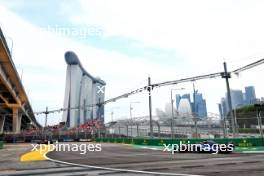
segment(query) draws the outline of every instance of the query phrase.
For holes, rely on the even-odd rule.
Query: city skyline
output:
[[[184,110],[184,112],[187,111],[191,111],[192,114],[198,117],[206,117],[207,115],[207,110],[206,101],[203,97],[203,95],[202,93],[198,93],[198,90],[191,94],[193,94],[191,100],[191,97],[189,93],[183,94],[182,96],[178,94],[176,94],[176,109],[180,112],[181,112],[181,108],[185,108],[186,109],[185,105],[186,107],[187,105],[187,109],[189,109],[188,107],[190,107],[190,109],[191,110]],[[181,106],[181,101],[184,100],[184,107],[182,104]],[[187,102],[185,101],[188,100]],[[189,102],[189,105],[188,104]]]
[[[232,89],[230,90],[232,106],[232,109],[235,109],[240,108],[244,106],[253,105],[255,104],[264,100],[264,97],[257,98],[256,95],[254,86],[247,86],[245,87],[244,88],[244,93],[242,90],[238,89]],[[227,94],[226,92],[225,97],[222,97],[220,102],[218,105],[220,117],[222,118],[227,115],[230,110],[229,109],[228,103],[227,100]]]
[[[147,85],[147,78],[150,74],[153,83],[178,79],[199,75],[223,71],[223,62],[226,61],[229,71],[258,60],[264,56],[263,35],[264,25],[260,23],[263,12],[261,2],[249,3],[240,3],[239,7],[230,1],[222,1],[218,4],[206,3],[170,1],[166,3],[160,1],[154,2],[147,15],[144,9],[137,9],[144,2],[125,3],[120,0],[118,8],[107,1],[105,5],[95,2],[78,1],[74,5],[62,3],[58,1],[47,1],[46,4],[52,4],[52,9],[44,10],[43,4],[32,0],[29,7],[25,7],[22,1],[2,1],[0,8],[0,22],[19,74],[26,88],[34,112],[43,111],[48,106],[50,110],[62,108],[63,103],[66,67],[62,55],[69,50],[75,51],[82,60],[83,66],[92,73],[101,76],[108,84],[105,99],[112,98],[130,90]],[[226,91],[225,80],[220,78],[196,81],[196,86],[206,98],[208,112],[219,113],[216,105],[221,97]],[[115,113],[115,118],[127,118],[129,114],[129,103],[133,101],[142,101],[135,110],[135,116],[141,116],[148,115],[147,96],[143,93],[106,106],[105,117],[106,121],[111,121],[111,108],[117,106],[121,107]],[[263,65],[242,73],[239,77],[233,76],[230,80],[230,88],[235,89],[247,85],[257,85],[256,95],[263,95],[264,86],[259,79],[263,71]],[[153,109],[163,107],[170,99],[170,86],[153,91]],[[61,119],[61,114],[49,114],[48,124],[57,124]],[[73,31],[73,29],[93,29],[99,33],[83,36],[81,30]],[[186,88],[186,92],[192,92],[192,83],[179,85]],[[54,30],[50,29],[68,29],[71,31],[59,34]],[[42,125],[45,117],[41,115],[36,117]],[[138,11],[137,16],[132,16],[134,10]],[[188,20],[182,20],[182,15]],[[171,10],[164,10],[163,6]],[[181,6],[189,10],[182,10]],[[16,30],[19,24],[20,31]],[[39,12],[34,13],[33,8]],[[87,14],[88,10],[92,14]],[[72,11],[73,6],[76,10]],[[46,18],[48,14],[50,18]],[[255,28],[251,28],[252,24]]]
[[[256,0],[137,0],[0,0],[0,176],[27,175],[67,176],[74,175],[122,176],[126,175],[137,176],[149,175],[200,176],[264,176],[264,114],[264,86],[262,76],[264,72],[264,1]]]

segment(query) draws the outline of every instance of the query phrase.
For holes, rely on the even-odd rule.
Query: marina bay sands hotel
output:
[[[89,74],[83,67],[78,57],[74,52],[69,51],[65,53],[65,60],[67,64],[66,79],[66,83],[64,101],[64,108],[66,109],[63,113],[63,122],[66,122],[67,126],[70,128],[76,127],[90,120],[94,119],[104,121],[104,105],[100,105],[104,100],[105,87],[106,83],[102,80],[100,78],[96,78]]]

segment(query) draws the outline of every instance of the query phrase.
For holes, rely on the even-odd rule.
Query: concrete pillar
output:
[[[5,117],[6,116],[0,116],[0,134],[2,134],[4,129]]]
[[[20,133],[21,128],[21,124],[22,114],[19,114],[18,112],[18,108],[14,108],[12,109],[13,113],[13,125],[12,123],[13,127],[13,133]]]

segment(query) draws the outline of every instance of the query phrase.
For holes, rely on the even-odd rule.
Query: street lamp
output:
[[[262,122],[261,113],[261,104],[254,104],[255,108],[256,106],[257,112],[257,117],[259,129],[260,135],[263,140]]]
[[[115,109],[119,109],[121,107],[115,107],[111,108],[111,122],[113,122],[113,118],[114,112],[113,110]]]
[[[133,109],[132,104],[142,103],[140,102],[130,102],[130,113],[131,127],[131,138],[132,136],[132,129],[133,127],[132,124],[133,126],[132,121],[132,111]]]
[[[176,88],[172,89],[171,90],[171,109],[172,113],[171,122],[171,137],[173,140],[174,134],[174,115],[173,102],[174,104],[173,97],[173,91],[176,90],[183,90],[186,88],[179,88],[175,89]]]

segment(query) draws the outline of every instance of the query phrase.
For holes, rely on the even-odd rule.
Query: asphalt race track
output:
[[[60,162],[62,164],[71,165],[71,167],[86,167],[92,170],[104,170],[109,172],[100,175],[158,175],[156,174],[165,175],[197,175],[220,176],[250,176],[248,175],[260,176],[264,175],[264,154],[243,154],[241,153],[225,154],[177,153],[173,155],[171,153],[158,150],[154,150],[138,148],[129,145],[117,144],[102,144],[102,151],[98,152],[88,152],[85,154],[80,154],[80,152],[58,152],[54,151],[47,154],[47,157],[56,162]]]

